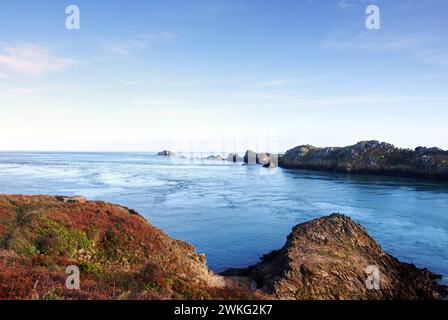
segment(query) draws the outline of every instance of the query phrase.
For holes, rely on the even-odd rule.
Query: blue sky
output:
[[[448,2],[444,0],[398,0],[394,1],[342,0],[252,0],[86,1],[0,1],[0,150],[156,151],[160,149],[223,151],[254,149],[261,151],[283,151],[298,144],[345,145],[368,139],[388,141],[402,147],[437,146],[448,149],[448,19]],[[78,5],[81,11],[81,30],[65,29],[65,7],[71,4]],[[374,3],[381,9],[381,30],[365,29],[365,8]]]

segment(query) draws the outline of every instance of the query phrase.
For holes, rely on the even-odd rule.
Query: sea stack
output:
[[[159,152],[158,155],[161,156],[175,156],[176,154],[177,153],[167,150],[166,150]]]
[[[222,274],[228,276],[244,276],[252,278],[257,284],[260,289],[278,299],[299,300],[346,300],[378,300],[439,299],[448,294],[447,287],[438,283],[440,276],[433,274],[426,269],[419,269],[414,265],[401,262],[387,253],[370,237],[362,226],[352,221],[349,217],[339,214],[332,215],[297,225],[287,239],[286,243],[282,249],[267,254],[262,257],[262,262],[250,267],[241,269],[230,269]]]

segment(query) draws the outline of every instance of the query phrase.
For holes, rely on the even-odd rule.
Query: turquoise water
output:
[[[209,266],[217,271],[232,267],[240,267],[255,263],[262,254],[281,247],[294,225],[318,217],[336,212],[344,213],[361,223],[386,251],[406,262],[410,262],[444,275],[446,281],[448,277],[448,183],[443,183],[402,178],[336,174],[305,171],[263,169],[258,166],[246,166],[224,162],[168,158],[146,153],[0,153],[0,193],[15,194],[37,194],[84,195],[93,200],[103,200],[121,204],[136,209],[152,223],[166,231],[170,236],[190,242],[201,252],[206,253]]]

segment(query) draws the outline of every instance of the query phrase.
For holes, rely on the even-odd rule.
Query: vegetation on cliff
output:
[[[210,272],[205,264],[205,256],[196,253],[194,248],[185,242],[174,240],[150,224],[136,212],[127,208],[103,202],[90,202],[78,198],[68,199],[64,197],[36,196],[0,196],[0,299],[206,299],[251,298],[254,294],[246,287],[240,287],[239,282],[227,280]],[[81,290],[68,290],[64,284],[68,275],[64,272],[69,265],[77,265],[81,271]]]
[[[279,166],[286,168],[325,170],[356,173],[368,173],[394,175],[433,179],[448,180],[448,152],[437,148],[431,148],[419,147],[414,150],[397,148],[390,144],[376,141],[363,141],[352,146],[342,147],[334,147],[320,148],[308,145],[299,146],[286,152],[279,160]]]

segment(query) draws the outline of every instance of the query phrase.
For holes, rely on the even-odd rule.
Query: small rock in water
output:
[[[166,150],[159,152],[158,155],[161,156],[175,156],[176,154],[177,153],[167,150]]]
[[[230,162],[242,162],[244,161],[243,157],[240,156],[236,153],[231,153],[227,156],[226,160]]]

